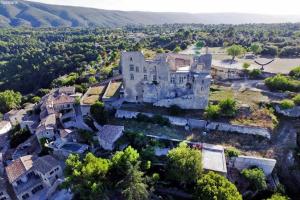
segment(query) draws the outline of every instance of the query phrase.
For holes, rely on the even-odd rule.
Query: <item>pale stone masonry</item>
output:
[[[168,107],[172,105],[177,105],[184,109],[204,109],[208,104],[208,98],[211,79],[210,75],[212,58],[211,54],[208,54],[197,56],[169,53],[165,54],[159,54],[152,60],[146,60],[142,52],[122,52],[120,64],[123,77],[124,91],[124,97],[126,102],[143,102],[152,103],[157,106]]]

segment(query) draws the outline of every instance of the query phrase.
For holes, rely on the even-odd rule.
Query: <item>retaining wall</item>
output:
[[[213,131],[213,130],[217,131],[230,132],[244,134],[259,135],[263,137],[267,137],[269,140],[271,135],[269,130],[265,128],[263,128],[251,126],[235,125],[227,123],[215,122],[210,122],[210,121],[194,119],[190,118],[186,119],[186,118],[163,115],[163,117],[165,117],[169,119],[171,124],[179,126],[188,126],[191,128],[193,128],[209,130]],[[124,118],[129,119],[136,118],[136,117],[139,113],[139,112],[130,111],[124,110],[117,110],[117,111],[115,115],[116,118]],[[150,117],[154,115],[150,113],[145,113],[141,112],[141,113]]]

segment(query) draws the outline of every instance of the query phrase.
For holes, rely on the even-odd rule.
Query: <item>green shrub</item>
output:
[[[263,190],[267,188],[266,177],[262,169],[258,168],[254,168],[252,169],[246,169],[242,170],[241,174],[249,181],[252,186],[254,186],[256,190]]]
[[[300,66],[297,67],[290,71],[289,75],[295,78],[300,79]]]
[[[289,200],[290,198],[284,195],[277,193],[273,194],[270,199],[269,197],[267,200]]]
[[[153,117],[149,117],[146,115],[139,113],[136,118],[137,121],[142,122],[158,124],[165,126],[170,126],[171,123],[170,122],[168,118],[163,117],[160,115],[154,115]]]
[[[300,91],[300,81],[292,79],[292,78],[279,74],[273,77],[270,77],[266,79],[265,78],[265,83],[269,88],[269,89],[273,90],[286,91],[292,91],[296,92]]]
[[[292,99],[295,104],[299,106],[300,104],[300,94],[297,95]]]
[[[250,78],[259,78],[261,76],[262,72],[260,69],[254,69],[250,71],[249,74]]]
[[[294,107],[295,105],[293,101],[288,99],[284,99],[286,100],[282,100],[280,103],[280,108],[283,109],[289,109]]]
[[[206,118],[211,119],[216,119],[220,117],[220,109],[219,105],[209,105],[205,110],[205,114]]]
[[[233,157],[238,157],[241,153],[239,150],[234,147],[229,147],[225,149],[225,155],[230,158]]]
[[[237,111],[236,101],[234,99],[228,98],[229,99],[222,100],[219,102],[220,112],[223,116],[230,117],[236,116],[235,115]]]

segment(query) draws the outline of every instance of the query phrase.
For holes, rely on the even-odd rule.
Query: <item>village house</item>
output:
[[[7,181],[3,178],[0,176],[0,200],[10,200],[11,198],[8,193],[7,190]]]
[[[57,179],[62,176],[62,169],[57,160],[49,155],[34,159],[32,155],[28,155],[18,158],[20,159],[15,160],[5,168],[8,180],[12,187],[17,199],[21,200],[28,199],[47,199],[46,195],[45,195],[48,190],[52,187]]]
[[[7,121],[11,121],[9,122],[14,126],[21,123],[22,122],[22,118],[26,115],[27,111],[24,109],[20,109],[22,110],[12,110],[4,114],[3,119]]]
[[[51,114],[42,119],[39,125],[36,130],[36,135],[39,141],[42,138],[54,139],[52,138],[54,137],[57,125],[56,124],[56,118],[55,114]]]
[[[81,99],[80,104],[81,115],[84,116],[90,115],[90,109],[91,105],[92,105],[98,101],[102,99],[101,98],[105,91],[106,86],[93,86],[95,87],[90,87],[87,91],[83,96]]]
[[[211,54],[206,54],[198,56],[193,56],[189,55],[168,53],[169,54],[159,54],[152,60],[146,60],[142,52],[122,52],[120,64],[123,77],[124,93],[125,101],[138,103],[141,102],[152,103],[156,106],[168,107],[172,105],[176,105],[185,109],[204,109],[208,104],[208,98],[211,79],[210,75],[212,58]]]
[[[104,125],[99,131],[97,134],[99,143],[102,148],[106,150],[113,150],[114,148],[114,143],[123,135],[124,127],[124,126],[106,125]]]

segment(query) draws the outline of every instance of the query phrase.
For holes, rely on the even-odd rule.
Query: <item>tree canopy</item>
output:
[[[223,176],[220,175],[213,172],[208,172],[210,173],[205,174],[202,178],[198,180],[195,189],[195,193],[194,195],[195,199],[200,200],[242,200],[242,196],[241,195],[238,191],[236,187],[236,186]]]
[[[201,153],[199,150],[189,147],[186,143],[182,142],[179,146],[169,151],[167,155],[168,161],[167,167],[168,171],[168,176],[170,180],[173,180],[185,186],[188,184],[195,183],[201,175],[203,170],[202,167]]]
[[[5,90],[4,92],[0,92],[0,112],[5,113],[11,110],[12,109],[16,108],[20,106],[22,100],[22,96],[19,92],[15,92],[12,90]]]
[[[96,121],[98,123],[101,125],[103,125],[107,122],[108,116],[106,109],[105,111],[104,103],[99,101],[96,102],[96,103],[91,106],[90,111],[90,112],[92,116]]]
[[[234,45],[230,46],[227,50],[228,55],[232,56],[232,60],[235,60],[235,56],[236,57],[244,53],[245,53],[245,48],[243,46],[239,45]]]
[[[267,188],[266,178],[264,173],[262,169],[258,168],[254,168],[252,169],[244,169],[241,173],[252,185],[256,190],[263,190]]]

